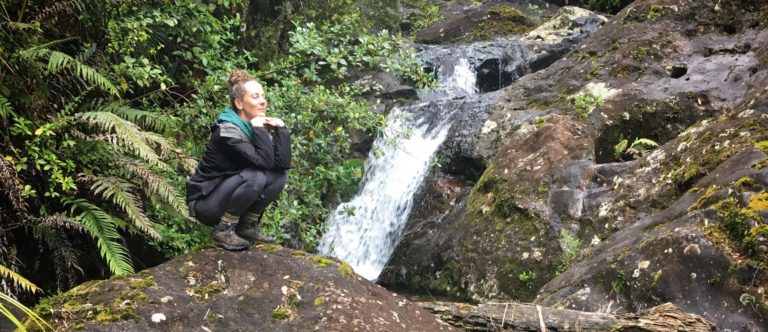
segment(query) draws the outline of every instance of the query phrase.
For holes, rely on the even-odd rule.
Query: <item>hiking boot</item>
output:
[[[232,251],[238,251],[247,249],[250,244],[250,242],[238,236],[235,231],[237,217],[232,216],[227,213],[225,213],[218,224],[214,226],[213,238],[215,245],[224,249]]]
[[[261,233],[258,225],[261,218],[261,214],[250,212],[246,212],[240,219],[240,221],[237,225],[235,231],[237,235],[253,244],[257,242],[266,243],[275,243],[275,239],[267,235]]]

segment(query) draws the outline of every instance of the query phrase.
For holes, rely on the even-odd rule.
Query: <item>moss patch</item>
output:
[[[327,302],[327,298],[325,296],[321,295],[314,299],[313,304],[316,306],[323,304],[326,302]]]
[[[733,187],[735,190],[748,189],[752,188],[755,184],[755,180],[753,178],[749,177],[742,177],[734,183]]]
[[[768,193],[762,191],[762,193],[752,196],[749,201],[748,208],[756,212],[763,211],[768,211]]]
[[[129,280],[128,284],[131,289],[144,289],[152,287],[156,287],[157,285],[153,277],[147,273],[148,274],[141,274],[143,278],[139,279],[129,279]]]
[[[34,309],[39,315],[54,325],[58,321],[77,321],[81,328],[86,328],[86,323],[97,324],[107,324],[111,322],[138,319],[136,308],[139,303],[150,301],[148,296],[139,289],[130,288],[130,278],[119,278],[115,280],[127,282],[122,285],[112,285],[108,288],[117,287],[125,287],[130,290],[122,292],[108,304],[102,304],[90,305],[88,298],[105,289],[103,280],[87,282],[65,293],[43,299]]]
[[[338,265],[338,273],[345,277],[350,277],[354,275],[351,267],[348,263],[344,262],[343,262]]]
[[[761,150],[762,151],[767,154],[768,154],[768,141],[760,141],[762,142],[755,143],[754,147]]]
[[[194,287],[187,289],[187,293],[190,294],[193,299],[198,302],[206,302],[214,299],[213,295],[220,293],[224,290],[224,286],[217,282],[214,282],[206,286]]]
[[[270,244],[262,243],[264,244],[259,244],[254,247],[265,252],[270,253],[276,250],[282,249],[283,247],[279,245],[275,244]]]
[[[768,193],[763,192],[753,196],[746,208],[741,208],[735,198],[729,197],[714,204],[712,207],[716,211],[720,221],[720,226],[723,232],[728,238],[737,251],[749,257],[764,260],[765,253],[759,253],[756,247],[756,243],[762,238],[768,238],[768,225],[764,224],[757,212],[768,208]]]
[[[506,4],[500,4],[490,8],[486,17],[466,36],[459,39],[467,42],[482,40],[487,40],[499,36],[519,35],[528,32],[536,26],[536,22],[514,7]]]
[[[327,258],[320,256],[311,256],[310,255],[309,260],[315,263],[317,267],[322,268],[324,268],[332,265],[333,261]]]

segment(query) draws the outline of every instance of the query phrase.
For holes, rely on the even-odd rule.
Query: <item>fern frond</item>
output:
[[[164,170],[170,170],[169,166],[163,162],[154,150],[147,142],[144,137],[147,133],[131,122],[121,118],[113,113],[101,111],[79,113],[76,118],[91,126],[108,133],[114,133],[115,141],[110,141],[117,146],[149,163],[154,166]]]
[[[66,15],[70,15],[78,12],[82,12],[84,7],[81,1],[77,0],[72,0],[70,1],[63,1],[55,3],[41,10],[34,16],[33,21],[41,21],[50,17],[57,18],[61,14]]]
[[[175,146],[163,136],[159,134],[152,132],[146,132],[144,137],[148,143],[153,143],[156,148],[160,150],[160,154],[162,157],[166,157],[172,152],[176,152]]]
[[[8,100],[4,97],[0,95],[0,118],[5,119],[10,115],[12,115],[16,116],[16,114],[13,110],[12,106]]]
[[[133,160],[122,160],[121,164],[131,175],[143,180],[144,188],[148,196],[152,196],[157,197],[183,216],[188,217],[188,209],[184,201],[182,194],[177,190],[175,186],[162,177],[157,174],[150,169],[149,165]]]
[[[22,185],[14,166],[7,160],[6,160],[4,155],[0,155],[3,158],[0,158],[0,188],[11,204],[16,213],[22,215],[26,214],[27,210],[27,203],[21,191]]]
[[[106,106],[104,110],[116,114],[122,118],[131,122],[138,124],[144,128],[162,133],[167,133],[176,128],[177,119],[174,117],[156,112],[140,110],[124,105],[116,104]]]
[[[20,321],[3,303],[3,301],[18,309],[26,315],[43,331],[47,329],[54,330],[51,326],[35,312],[8,295],[0,292],[0,313],[16,325],[20,331],[25,332],[26,330],[25,326]]]
[[[189,175],[194,173],[196,168],[197,168],[198,162],[196,159],[189,157],[185,155],[183,155],[178,157],[181,164]]]
[[[139,198],[131,192],[135,187],[130,183],[122,179],[115,177],[89,177],[92,183],[90,188],[95,195],[99,196],[121,208],[125,213],[134,226],[154,239],[160,239],[160,235],[154,228],[152,223],[145,215]]]
[[[66,236],[62,230],[77,230],[87,234],[87,230],[73,218],[58,214],[53,216],[49,216],[39,219],[55,219],[55,221],[47,221],[41,222],[34,226],[33,231],[33,237],[40,243],[44,243],[51,251],[52,259],[56,272],[56,277],[59,288],[64,289],[69,289],[72,285],[72,281],[77,278],[76,271],[82,276],[84,271],[78,264],[78,252]]]
[[[119,90],[109,80],[93,68],[62,52],[53,50],[40,46],[24,50],[19,53],[22,59],[31,60],[36,60],[48,57],[48,63],[47,68],[50,74],[56,74],[66,69],[70,69],[73,75],[85,81],[98,87],[114,96],[119,96]]]
[[[92,236],[96,239],[101,255],[106,261],[113,274],[118,275],[132,274],[134,272],[128,250],[123,244],[117,241],[122,239],[117,230],[113,217],[108,214],[95,205],[84,199],[73,199],[69,198],[62,201],[66,205],[71,206],[70,213],[74,216],[77,210],[81,213],[74,217],[81,222]]]
[[[65,38],[51,41],[46,43],[40,44],[21,51],[18,54],[23,58],[21,59],[32,60],[37,59],[45,56],[50,48],[70,41],[78,39],[78,37],[68,37],[70,38]]]
[[[60,214],[54,214],[52,215],[48,215],[44,217],[31,218],[31,220],[38,224],[41,224],[51,228],[61,229],[66,230],[72,230],[84,233],[87,232],[83,225],[73,218],[69,216]]]
[[[658,143],[650,139],[644,138],[638,138],[631,144],[630,148],[635,149],[651,149],[656,148],[660,145]]]
[[[11,281],[15,284],[19,286],[24,290],[35,293],[41,290],[33,283],[28,280],[5,266],[0,264],[0,277],[12,280]]]
[[[62,52],[51,50],[49,50],[49,57],[48,70],[52,73],[57,73],[66,68],[71,68],[73,73],[78,77],[89,83],[97,86],[115,96],[119,96],[119,90],[109,80],[93,68],[78,61],[74,58]]]
[[[75,109],[80,106],[86,96],[90,93],[94,86],[90,86],[85,89],[77,96],[71,100],[66,103],[61,112],[61,114],[69,115],[72,114]]]

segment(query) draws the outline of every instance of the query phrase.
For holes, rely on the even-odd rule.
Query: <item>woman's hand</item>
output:
[[[281,119],[272,117],[265,117],[264,120],[264,125],[270,127],[278,128],[280,127],[284,127],[284,123]]]
[[[267,124],[266,117],[262,116],[258,116],[251,119],[250,122],[253,127],[264,127],[265,124]]]

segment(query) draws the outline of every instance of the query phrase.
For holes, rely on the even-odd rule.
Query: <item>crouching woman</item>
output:
[[[193,176],[187,181],[186,188],[190,214],[204,224],[214,227],[213,239],[216,245],[228,250],[241,250],[258,241],[272,243],[272,239],[260,233],[259,222],[267,206],[278,198],[286,182],[286,170],[290,168],[291,152],[290,134],[280,119],[266,116],[267,101],[262,86],[245,72],[235,71],[230,77],[230,105],[218,116],[217,121],[211,128],[211,134],[204,153]]]

